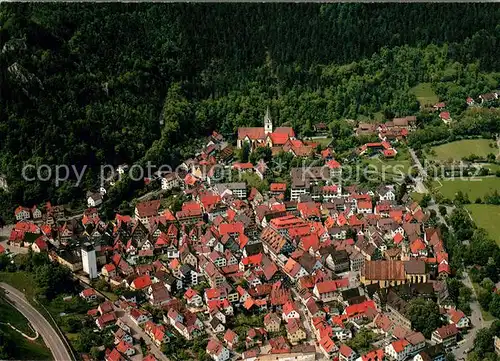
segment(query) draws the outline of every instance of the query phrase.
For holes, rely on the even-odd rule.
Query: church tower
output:
[[[266,135],[273,132],[273,126],[270,114],[270,110],[268,106],[266,112],[264,119],[264,130]]]

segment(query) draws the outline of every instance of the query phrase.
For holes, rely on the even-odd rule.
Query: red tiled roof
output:
[[[242,222],[236,222],[232,223],[223,223],[219,225],[219,232],[221,236],[234,233],[243,234],[244,230],[244,226]]]
[[[233,343],[238,336],[233,330],[229,329],[228,328],[224,335],[224,340],[229,343]]]
[[[339,349],[339,353],[344,356],[348,358],[349,356],[353,354],[354,351],[348,346],[344,344],[341,344]]]
[[[289,136],[287,137],[293,138],[296,136],[292,127],[277,127],[273,132],[273,134],[285,134]]]
[[[222,344],[219,340],[211,338],[208,343],[207,346],[206,350],[209,355],[218,355],[223,351],[223,347],[224,348]]]
[[[315,286],[320,294],[332,292],[337,290],[337,282],[334,280],[327,280],[329,281],[320,282],[315,285],[317,286]]]
[[[144,276],[137,277],[132,283],[133,287],[136,289],[140,290],[150,286],[152,284],[151,279],[149,275],[142,275]]]
[[[283,307],[283,312],[284,314],[288,314],[293,311],[299,312],[298,311],[298,309],[296,305],[293,301],[289,301],[285,303]]]
[[[417,238],[411,245],[410,247],[411,251],[413,254],[417,254],[420,251],[422,251],[426,249],[426,246],[424,242],[419,238]]]
[[[442,272],[449,274],[451,273],[449,264],[448,264],[444,262],[440,264],[439,263],[438,269],[438,273],[444,273]]]
[[[252,163],[248,162],[246,163],[235,163],[232,165],[232,169],[241,170],[253,169],[254,167]]]
[[[265,135],[265,131],[263,127],[242,127],[238,128],[238,139],[242,140],[246,138],[247,137],[251,140],[253,140],[264,139]]]
[[[403,339],[400,340],[398,340],[391,343],[393,344],[391,344],[396,353],[399,353],[404,352],[404,351],[409,344],[409,343],[407,340]]]
[[[447,312],[450,317],[450,319],[453,323],[457,324],[462,318],[466,317],[464,313],[460,310],[450,309],[449,308]]]
[[[106,360],[109,361],[120,361],[124,360],[124,359],[116,348],[114,348],[108,355],[107,353]]]
[[[441,112],[439,115],[440,118],[445,120],[449,120],[451,117],[449,112]]]
[[[329,167],[328,168],[332,169],[336,169],[341,168],[341,164],[337,161],[333,159],[329,161],[325,164]]]
[[[323,336],[319,342],[320,346],[322,347],[325,352],[329,353],[335,350],[336,348],[336,346],[334,342],[330,337],[326,336]]]
[[[288,134],[286,133],[278,133],[275,132],[268,134],[268,136],[271,140],[274,147],[275,146],[284,145],[287,141],[289,138]]]
[[[376,308],[375,304],[373,300],[368,300],[358,304],[354,304],[349,306],[344,310],[344,314],[345,314],[349,317],[351,317],[364,314],[368,309],[371,309],[376,310]]]
[[[357,208],[360,209],[371,209],[372,207],[372,202],[370,201],[359,200],[357,203]]]
[[[435,331],[440,337],[443,340],[449,337],[457,335],[459,331],[458,330],[455,324],[448,324],[450,325],[443,326],[439,328]]]
[[[270,186],[270,191],[277,192],[282,192],[286,191],[286,183],[271,183]]]
[[[136,207],[139,217],[143,218],[144,217],[150,217],[158,215],[158,210],[160,206],[160,200],[151,200],[153,201],[149,201],[137,203]]]
[[[84,289],[82,292],[83,297],[89,297],[94,295],[98,295],[97,294],[95,290],[91,288],[86,288],[88,289]]]
[[[384,359],[384,351],[381,349],[376,349],[378,350],[373,350],[361,356],[362,360],[363,361],[383,361]]]
[[[404,264],[400,261],[395,261],[378,260],[374,261],[367,261],[364,266],[362,274],[369,280],[404,280],[405,278]]]

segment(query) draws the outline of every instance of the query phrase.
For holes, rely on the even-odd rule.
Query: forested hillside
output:
[[[451,109],[462,110],[464,97],[488,91],[499,85],[500,7],[490,4],[112,4],[3,4],[0,10],[0,30],[1,52],[0,172],[7,175],[11,192],[0,194],[0,209],[10,212],[18,202],[28,205],[49,199],[58,204],[83,198],[84,190],[95,185],[97,165],[150,160],[154,162],[176,162],[192,150],[190,140],[216,129],[230,136],[238,126],[260,124],[264,110],[269,104],[277,123],[287,122],[306,135],[317,121],[328,122],[380,113],[386,116],[414,114],[420,107],[409,89],[420,82],[431,82],[439,96],[451,100]],[[23,162],[92,166],[84,185],[78,189],[66,184],[58,188],[51,183],[27,183],[19,181]]]

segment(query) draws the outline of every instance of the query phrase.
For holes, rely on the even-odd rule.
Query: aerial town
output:
[[[0,17],[0,360],[30,361],[500,361],[500,7],[496,1],[360,3],[314,1],[198,2],[44,2],[2,1]]]
[[[183,161],[179,171],[157,174],[157,192],[137,201],[132,214],[117,214],[113,220],[102,221],[99,210],[107,191],[115,182],[88,193],[87,208],[81,215],[69,215],[64,206],[47,204],[27,208],[20,205],[15,212],[16,223],[0,249],[1,253],[46,253],[51,260],[69,268],[82,287],[78,296],[88,304],[87,318],[91,318],[96,332],[113,336],[113,346],[99,349],[105,361],[200,359],[190,348],[183,349],[183,359],[167,346],[175,343],[179,349],[203,340],[203,356],[214,361],[315,360],[365,361],[443,361],[449,353],[462,360],[471,347],[477,324],[450,300],[447,279],[453,273],[441,231],[430,220],[430,212],[411,197],[410,192],[400,193],[400,184],[388,183],[372,188],[342,182],[343,159],[336,159],[334,148],[318,146],[316,139],[298,139],[290,126],[275,127],[268,107],[261,127],[239,127],[235,144],[214,131],[196,156]],[[359,123],[355,130],[357,135],[376,134],[380,141],[363,144],[354,152],[359,156],[393,159],[409,133],[416,129],[416,116],[407,116],[379,124]],[[261,158],[255,163],[241,161],[237,152],[257,152],[260,148],[269,148],[273,157],[286,152],[296,159],[313,158],[319,162],[307,167],[291,167],[283,181],[269,183],[267,189],[252,187],[244,180],[251,176],[263,182],[274,169]],[[439,327],[424,331],[415,326],[414,299],[433,302],[438,311]],[[165,205],[161,193],[183,200],[176,211]],[[444,102],[434,105],[440,119],[447,124],[452,120],[444,110]],[[325,129],[325,124],[316,124],[318,134]],[[80,356],[89,361],[94,357],[87,352]],[[126,171],[128,166],[122,164],[117,173]]]

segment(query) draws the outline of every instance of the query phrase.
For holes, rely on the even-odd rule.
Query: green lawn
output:
[[[487,168],[493,173],[494,173],[500,170],[500,164],[484,164],[486,165],[481,165],[486,168]]]
[[[494,145],[494,141],[487,139],[466,139],[463,140],[452,142],[433,147],[432,149],[435,153],[435,155],[428,154],[427,157],[434,160],[445,161],[451,160],[458,161],[467,156],[474,154],[478,156],[485,157],[490,153],[497,154],[499,150],[495,147],[491,147],[490,145]]]
[[[32,275],[26,272],[19,271],[14,273],[8,272],[0,272],[0,282],[4,282],[16,288],[25,293],[27,298],[31,300],[34,295],[36,287]]]
[[[369,170],[372,170],[374,166],[380,174],[383,170],[387,175],[391,176],[395,175],[399,176],[402,174],[407,175],[412,164],[408,152],[405,150],[398,150],[398,153],[395,159],[385,159],[382,157],[378,156],[367,159],[366,162],[370,166]]]
[[[497,243],[500,247],[500,206],[496,205],[478,204],[470,204],[465,207],[469,211],[477,226],[485,229],[489,234]]]
[[[467,193],[471,202],[475,202],[476,198],[479,197],[483,198],[486,194],[490,194],[494,192],[494,190],[500,190],[500,178],[496,177],[478,177],[470,180],[468,179],[442,179],[438,181],[434,181],[433,184],[434,189],[441,193],[445,197],[453,200],[456,194],[460,191]]]
[[[40,336],[36,341],[31,341],[25,338],[20,334],[16,331],[11,328],[7,325],[0,325],[0,329],[14,344],[10,349],[9,353],[13,359],[22,360],[53,360],[52,355],[48,348],[44,344]]]
[[[411,89],[410,92],[414,94],[422,107],[432,106],[438,102],[439,100],[438,96],[436,95],[431,86],[431,83],[421,83]]]
[[[332,139],[331,137],[326,137],[328,138],[323,138],[311,139],[310,142],[318,143],[322,145],[324,147],[326,147],[331,143]]]
[[[16,308],[9,303],[6,299],[0,298],[0,308],[2,311],[0,314],[0,322],[5,323],[9,323],[16,328],[21,331],[25,334],[31,337],[35,336],[34,330],[29,326],[29,322],[27,320]]]
[[[423,193],[412,192],[411,194],[411,198],[415,201],[419,203],[422,199],[424,195]]]
[[[13,340],[15,347],[10,351],[11,355],[14,359],[25,360],[47,360],[52,359],[52,355],[50,351],[45,345],[41,336],[37,340],[33,341],[26,339],[20,334],[9,326],[5,324],[0,324],[1,331],[8,335],[9,339]],[[35,336],[34,332],[29,326],[27,319],[18,311],[4,299],[0,299],[0,322],[5,323],[9,323],[24,333],[30,336]],[[28,290],[33,290],[31,278],[27,277],[25,273],[21,272],[14,273],[0,272],[0,281],[10,284],[21,290],[25,288]]]

